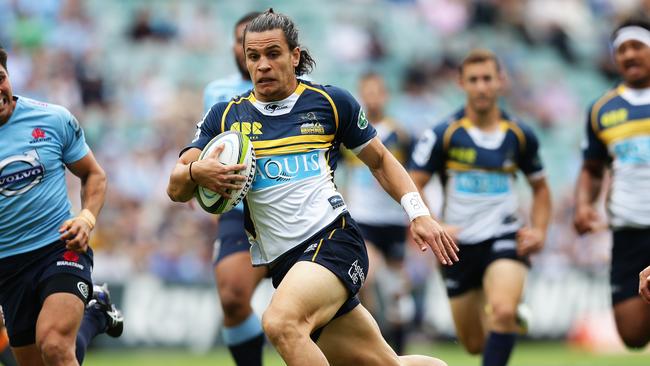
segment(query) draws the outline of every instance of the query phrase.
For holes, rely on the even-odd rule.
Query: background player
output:
[[[528,256],[543,247],[551,209],[551,199],[538,154],[538,140],[527,126],[513,120],[498,107],[498,97],[503,85],[503,77],[497,57],[488,50],[473,50],[464,60],[460,68],[460,85],[466,94],[467,104],[447,121],[426,132],[415,146],[410,165],[412,178],[421,191],[435,173],[439,174],[443,183],[445,201],[442,216],[446,228],[460,244],[459,263],[455,266],[442,268],[458,337],[469,353],[476,354],[483,352],[483,366],[505,366],[514,346],[517,329],[516,314],[522,295],[529,262]],[[525,174],[533,192],[531,227],[523,227],[523,221],[517,215],[518,208],[515,189],[515,177],[518,170]]]
[[[234,209],[220,216],[219,223],[214,273],[224,317],[223,337],[237,365],[261,365],[264,336],[259,318],[253,311],[250,303],[255,289],[266,274],[266,267],[251,267],[250,245],[246,236],[244,225],[243,203]],[[227,101],[251,89],[252,85],[245,61],[243,47],[243,35],[246,25],[260,13],[252,12],[239,19],[235,25],[233,50],[238,72],[227,78],[215,80],[208,85],[204,92],[204,113],[207,113],[214,104]]]
[[[198,138],[184,150],[170,177],[168,194],[175,201],[188,201],[199,184],[218,192],[238,185],[230,183],[236,176],[239,181],[245,177],[226,173],[241,170],[240,165],[222,166],[213,158],[196,161],[202,147],[221,131],[233,129],[241,130],[241,117],[260,120],[262,131],[253,141],[260,166],[253,186],[246,199],[246,226],[252,246],[253,263],[259,265],[270,264],[274,285],[277,289],[263,318],[265,332],[288,365],[365,364],[396,365],[402,363],[411,365],[442,364],[435,359],[418,356],[398,358],[383,339],[373,319],[358,301],[356,295],[367,272],[367,256],[364,243],[355,223],[346,212],[342,197],[336,191],[332,180],[340,142],[352,149],[373,171],[387,191],[406,206],[412,221],[412,230],[420,249],[431,247],[441,262],[451,264],[456,259],[454,243],[431,217],[403,168],[382,145],[358,104],[349,94],[335,87],[324,87],[296,79],[315,65],[309,54],[298,46],[298,34],[292,19],[269,10],[252,21],[244,33],[244,50],[254,89],[246,96],[230,102],[217,104],[204,118]],[[314,130],[310,112],[317,118],[322,129]],[[274,176],[281,173],[287,178],[276,180]],[[318,347],[310,337],[318,338]],[[191,163],[193,176],[188,173]]]
[[[609,224],[613,232],[612,262],[610,276],[613,310],[618,331],[624,343],[631,348],[644,347],[650,340],[650,307],[638,294],[638,275],[650,261],[650,197],[647,192],[650,188],[650,126],[647,121],[650,116],[650,24],[646,21],[629,20],[617,28],[612,35],[612,46],[616,65],[623,78],[623,83],[607,93],[590,106],[587,117],[587,141],[583,151],[584,162],[578,179],[576,193],[575,226],[577,231],[582,234],[595,231],[603,226],[594,205],[603,185],[603,175],[607,167],[611,168],[612,181],[608,195]]]
[[[355,220],[358,224],[366,243],[370,263],[365,283],[360,292],[360,298],[365,307],[377,318],[383,314],[387,339],[398,355],[404,351],[406,323],[411,319],[401,313],[410,301],[413,308],[409,282],[403,267],[408,219],[400,205],[388,196],[366,167],[354,154],[347,154],[348,179],[346,183],[348,207]],[[398,128],[397,122],[385,115],[385,110],[389,95],[382,76],[372,71],[360,77],[358,91],[361,104],[368,120],[377,132],[377,136],[403,166],[407,161],[410,142],[409,136]],[[376,294],[382,295],[377,300]]]
[[[8,338],[6,328],[4,324],[4,315],[0,306],[0,363],[4,366],[16,366],[17,364],[10,347]]]
[[[7,70],[7,52],[0,47],[0,191],[0,298],[11,346],[20,365],[75,365],[83,359],[88,342],[97,334],[106,331],[109,335],[118,336],[122,333],[122,317],[110,302],[105,288],[93,291],[91,279],[92,250],[88,245],[88,238],[95,225],[95,219],[103,204],[106,185],[106,176],[85,142],[83,131],[74,117],[65,108],[14,95]],[[81,200],[83,209],[78,216],[73,217],[65,183],[65,166],[81,180]],[[92,300],[90,307],[84,305]]]

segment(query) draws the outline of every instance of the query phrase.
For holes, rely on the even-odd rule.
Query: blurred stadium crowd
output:
[[[216,221],[198,208],[171,203],[165,193],[168,175],[181,147],[188,142],[202,113],[201,92],[208,81],[237,72],[230,48],[234,21],[247,11],[266,9],[270,1],[74,0],[5,0],[0,2],[0,42],[11,52],[8,66],[15,93],[68,107],[77,116],[85,130],[88,142],[110,178],[107,197],[92,244],[96,251],[95,278],[121,282],[138,273],[151,273],[167,281],[186,283],[212,282],[211,260]],[[609,236],[604,233],[579,239],[572,229],[573,188],[580,161],[580,145],[588,103],[616,82],[607,39],[613,26],[619,19],[630,14],[650,14],[650,0],[340,0],[323,2],[316,0],[272,1],[272,7],[291,16],[301,28],[303,42],[318,62],[312,80],[355,90],[358,76],[371,69],[384,75],[392,91],[389,111],[413,136],[458,108],[464,99],[456,84],[456,65],[471,47],[486,47],[498,52],[510,77],[503,105],[534,127],[541,139],[541,150],[554,196],[554,216],[545,250],[535,258],[534,272],[557,277],[570,268],[601,274],[607,272]],[[430,265],[421,259],[408,265],[414,279],[425,277]]]

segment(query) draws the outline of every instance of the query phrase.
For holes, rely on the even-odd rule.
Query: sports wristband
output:
[[[94,229],[96,223],[96,219],[95,217],[90,210],[86,209],[83,209],[76,218],[76,219],[80,219],[84,221],[89,225],[91,230]]]
[[[422,198],[418,192],[410,192],[403,195],[400,201],[401,205],[404,209],[409,217],[409,221],[413,221],[417,217],[430,215],[430,213]]]
[[[192,164],[197,161],[192,161],[189,165],[189,172],[190,180],[195,183],[196,183],[196,182],[193,177],[192,174]]]

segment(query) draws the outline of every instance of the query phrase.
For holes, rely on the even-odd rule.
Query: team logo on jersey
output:
[[[69,250],[65,252],[64,251],[63,258],[64,260],[72,262],[78,262],[79,258],[79,256],[76,252]]]
[[[38,159],[38,155],[34,149],[22,155],[15,155],[0,161],[0,194],[4,196],[9,197],[27,192],[36,185],[41,182],[45,173],[45,168]]]
[[[317,134],[321,135],[325,134],[325,130],[323,126],[318,122],[310,122],[308,123],[304,123],[300,126],[300,130],[301,134],[306,135],[313,134]]]
[[[31,144],[41,142],[49,141],[53,138],[49,137],[46,137],[46,134],[44,130],[38,127],[33,129],[31,135],[34,138],[28,142]]]
[[[363,130],[363,129],[367,128],[369,122],[362,108],[359,113],[357,124],[359,128]]]
[[[304,179],[320,175],[321,169],[319,155],[319,151],[312,151],[312,152],[284,155],[257,159],[257,167],[254,182],[253,180],[252,190],[257,190]]]

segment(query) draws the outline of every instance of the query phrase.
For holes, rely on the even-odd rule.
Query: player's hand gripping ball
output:
[[[256,159],[252,144],[248,137],[237,131],[227,131],[213,138],[205,147],[199,157],[199,161],[208,156],[218,145],[224,144],[224,149],[218,157],[218,159],[223,165],[245,164],[246,168],[236,173],[246,177],[246,180],[240,190],[236,191],[232,190],[228,192],[232,198],[225,198],[218,194],[208,189],[198,185],[195,194],[196,199],[204,210],[210,213],[217,214],[225,213],[235,207],[243,200],[251,186],[255,175],[256,167]]]

